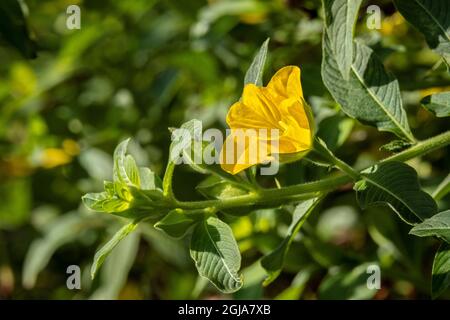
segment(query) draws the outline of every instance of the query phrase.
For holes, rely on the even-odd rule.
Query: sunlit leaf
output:
[[[268,38],[262,45],[258,52],[255,56],[250,66],[245,75],[244,84],[248,84],[250,83],[254,84],[258,86],[263,86],[263,77],[264,69],[267,55],[269,40]]]
[[[91,278],[95,278],[97,273],[104,261],[113,250],[120,242],[123,239],[130,233],[136,229],[138,223],[132,222],[122,227],[103,247],[99,250],[95,254],[93,263],[91,267]]]
[[[239,250],[231,229],[227,224],[214,217],[210,217],[196,226],[192,235],[190,250],[191,256],[195,262],[199,274],[207,278],[221,291],[228,293],[237,291],[243,285],[242,278],[238,273],[241,263],[241,258]]]
[[[438,213],[430,218],[425,220],[411,229],[410,234],[422,237],[436,236],[450,243],[450,210],[449,210]]]
[[[363,179],[354,185],[357,192],[357,198],[360,205],[363,209],[370,205],[385,204],[392,208],[404,221],[410,224],[414,224],[419,223],[435,214],[437,210],[437,205],[430,195],[421,190],[416,171],[411,167],[403,163],[390,161],[378,164],[362,172]]]

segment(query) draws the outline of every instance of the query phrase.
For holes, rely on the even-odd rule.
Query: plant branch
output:
[[[352,182],[355,177],[355,172],[350,166],[351,170],[343,170],[347,165],[343,166],[339,161],[339,166],[346,174],[339,174],[317,181],[279,188],[272,188],[253,191],[248,194],[231,198],[199,201],[175,201],[174,205],[179,208],[190,209],[197,209],[211,207],[218,209],[217,210],[235,207],[242,207],[263,204],[281,204],[290,201],[298,201],[315,197],[322,193],[332,191],[344,185]],[[394,161],[406,161],[415,157],[422,156],[428,153],[446,146],[450,145],[450,130],[444,133],[418,143],[406,150],[382,160],[379,162]]]

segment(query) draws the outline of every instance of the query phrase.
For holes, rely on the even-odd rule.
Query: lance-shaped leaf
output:
[[[426,40],[430,48],[441,54],[450,54],[450,2],[447,0],[395,0],[394,2],[399,11],[405,18],[408,21],[420,31],[424,34]]]
[[[450,243],[450,210],[449,210],[438,213],[430,218],[425,220],[410,230],[410,234],[422,237],[436,236]]]
[[[197,225],[193,231],[190,248],[190,252],[191,256],[195,262],[197,269],[200,275],[209,279],[217,288],[223,292],[229,293],[234,292],[240,289],[243,283],[242,278],[238,273],[241,265],[241,258],[239,250],[231,229],[227,224],[215,217],[210,217]]]
[[[412,167],[400,162],[391,161],[381,163],[366,170],[361,173],[362,179],[354,185],[357,192],[357,198],[360,205],[363,209],[370,205],[386,204],[394,210],[406,223],[413,224],[419,223],[435,214],[437,210],[437,205],[430,195],[421,190],[416,171]]]
[[[123,239],[130,233],[135,230],[137,226],[137,222],[133,222],[124,226],[118,231],[116,233],[101,249],[96,252],[93,263],[91,267],[91,274],[92,280],[95,276],[106,258],[119,243]]]
[[[450,244],[446,243],[442,243],[437,252],[434,259],[432,271],[432,298],[434,299],[440,296],[450,285]]]
[[[257,53],[254,58],[250,66],[245,75],[244,81],[244,85],[252,83],[258,86],[263,86],[263,78],[264,68],[266,60],[268,48],[269,41],[269,37],[262,45]]]
[[[376,126],[379,130],[392,132],[398,136],[413,142],[415,141],[408,124],[406,114],[403,108],[398,81],[389,73],[385,70],[383,65],[370,48],[361,43],[354,42],[354,59],[351,67],[349,79],[345,81],[339,69],[338,59],[333,51],[333,44],[329,35],[325,32],[323,40],[323,49],[322,76],[324,83],[333,97],[341,106],[343,111],[348,115],[364,123]]]
[[[285,258],[292,242],[303,224],[319,202],[321,198],[314,198],[300,203],[295,209],[291,223],[288,230],[287,235],[277,248],[261,259],[261,266],[267,271],[268,275],[263,284],[268,285],[276,279],[280,273],[283,267]]]
[[[323,0],[323,3],[325,15],[325,32],[328,36],[330,48],[336,61],[337,65],[342,77],[346,80],[348,80],[353,59],[353,37],[354,29],[359,10],[362,0]]]
[[[422,98],[421,104],[428,110],[438,117],[446,117],[450,116],[450,92],[445,92],[443,93],[439,93],[428,96],[423,99]],[[449,15],[450,17],[450,12]]]

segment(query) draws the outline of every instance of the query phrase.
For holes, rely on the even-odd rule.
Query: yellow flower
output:
[[[224,144],[220,156],[222,169],[232,174],[236,174],[249,167],[271,160],[276,153],[292,159],[310,149],[312,145],[313,126],[311,113],[304,99],[300,79],[300,69],[295,66],[286,66],[279,70],[272,78],[266,87],[259,87],[253,84],[247,84],[244,88],[242,99],[231,106],[226,119],[231,131]]]

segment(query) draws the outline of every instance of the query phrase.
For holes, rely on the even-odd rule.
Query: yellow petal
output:
[[[224,143],[220,154],[221,166],[224,171],[234,175],[250,167],[263,162],[269,159],[270,147],[266,142],[259,140],[258,135],[246,135],[245,137],[235,131],[233,131],[226,139]]]
[[[296,66],[286,66],[277,71],[270,81],[266,88],[270,91],[285,98],[295,98],[302,99],[303,95],[302,88],[300,80],[301,74],[300,68]]]
[[[238,102],[233,104],[229,111],[227,115],[226,121],[231,129],[250,129],[267,128],[269,125],[265,117],[256,110],[252,104],[247,105],[242,102]]]
[[[277,103],[278,103],[277,99],[274,99],[270,92],[267,88],[262,87],[258,87],[253,84],[247,84],[244,88],[242,99],[242,103],[247,106],[250,106],[251,111],[250,112],[259,118],[263,119],[266,124],[265,128],[272,128],[277,127],[277,123],[281,118],[280,112],[278,110]]]

